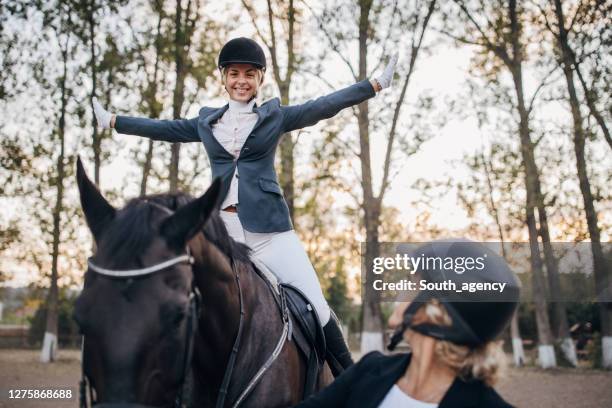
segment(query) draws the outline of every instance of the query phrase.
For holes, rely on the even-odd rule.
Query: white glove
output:
[[[394,54],[389,61],[383,72],[376,80],[380,85],[382,89],[388,88],[391,84],[396,65],[398,58],[398,54]]]
[[[111,126],[111,119],[113,115],[102,107],[98,101],[96,97],[93,97],[93,105],[94,111],[98,124],[98,126],[104,129],[109,129]]]

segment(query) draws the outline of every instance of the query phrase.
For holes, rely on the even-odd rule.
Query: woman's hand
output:
[[[398,54],[394,54],[389,61],[382,74],[374,80],[378,83],[379,87],[376,91],[380,91],[383,89],[390,87],[398,58]]]
[[[98,123],[98,126],[104,129],[114,128],[114,123],[115,115],[107,111],[101,106],[96,97],[94,97],[92,101],[95,115]]]

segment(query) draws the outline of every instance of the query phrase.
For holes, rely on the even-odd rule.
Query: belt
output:
[[[238,212],[237,207],[236,205],[231,205],[227,207],[222,209],[222,211],[230,212],[232,213],[236,213]]]

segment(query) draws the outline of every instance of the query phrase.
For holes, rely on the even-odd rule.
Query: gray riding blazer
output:
[[[281,106],[279,98],[275,98],[255,107],[254,112],[258,113],[258,119],[237,158],[222,147],[213,134],[211,125],[227,111],[228,105],[218,108],[202,107],[197,118],[180,120],[160,120],[122,116],[116,116],[115,128],[119,133],[142,136],[157,140],[171,142],[203,142],[211,163],[213,179],[220,176],[224,187],[222,198],[226,196],[236,165],[238,169],[238,190],[239,198],[238,215],[244,229],[258,233],[283,232],[293,229],[288,209],[277,180],[274,164],[275,153],[281,137],[284,133],[316,124],[320,120],[330,118],[343,109],[360,103],[374,96],[375,92],[369,80],[365,80],[348,87],[299,105],[291,106]]]

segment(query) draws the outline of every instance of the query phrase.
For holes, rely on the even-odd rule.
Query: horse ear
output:
[[[116,211],[102,195],[98,189],[87,176],[79,156],[77,159],[77,170],[76,174],[80,197],[81,204],[88,226],[97,242],[101,234],[110,221],[114,218]]]
[[[160,228],[161,235],[165,237],[167,242],[172,246],[180,248],[185,246],[187,242],[197,234],[203,227],[213,210],[218,209],[220,202],[221,182],[219,178],[215,178],[206,192],[201,196],[195,200],[180,208],[171,216],[164,220]]]

